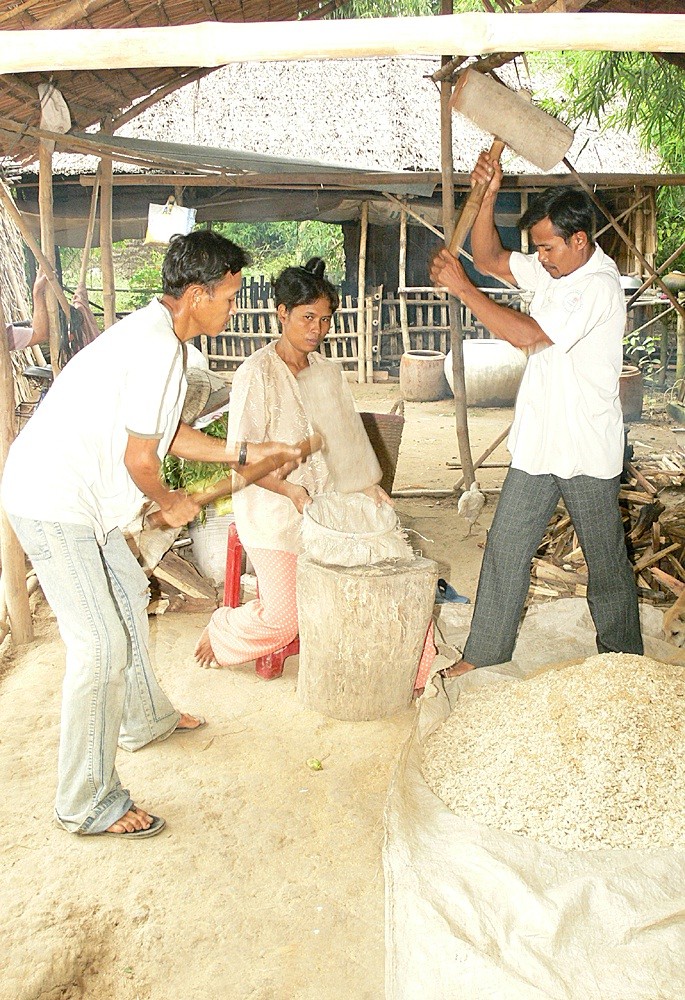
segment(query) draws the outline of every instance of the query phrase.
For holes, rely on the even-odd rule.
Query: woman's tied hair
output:
[[[272,282],[275,303],[277,307],[282,304],[289,311],[296,306],[313,303],[320,298],[328,298],[332,313],[339,307],[339,295],[335,287],[325,276],[326,265],[324,260],[318,257],[313,257],[307,261],[304,266],[293,266],[285,268]]]

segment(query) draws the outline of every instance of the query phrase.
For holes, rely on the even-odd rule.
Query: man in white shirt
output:
[[[205,721],[176,711],[157,682],[148,656],[148,581],[121,532],[139,514],[145,498],[156,501],[168,526],[182,527],[198,514],[199,504],[182,491],[170,491],[160,478],[161,461],[168,452],[183,458],[239,465],[278,455],[285,475],[297,466],[299,450],[276,443],[223,442],[179,422],[186,392],[185,343],[197,335],[217,336],[234,313],[247,255],[241,248],[213,232],[199,231],[172,240],[163,264],[163,297],[108,328],[69,362],[10,449],[2,482],[1,501],[55,614],[66,647],[56,805],[56,819],[65,829],[78,834],[111,834],[130,839],[157,834],[165,822],[137,806],[121,786],[114,766],[117,745],[131,751],[180,731],[196,729]]]
[[[616,266],[594,242],[594,209],[586,194],[569,188],[548,188],[532,203],[518,224],[529,231],[538,253],[526,255],[503,248],[494,221],[495,200],[503,177],[500,166],[483,152],[473,172],[471,182],[484,181],[489,185],[471,235],[474,263],[479,270],[533,292],[529,316],[496,303],[471,283],[458,260],[444,248],[435,256],[431,268],[431,280],[456,295],[493,334],[528,352],[529,358],[517,399],[508,445],[512,458],[486,545],[471,628],[461,661],[447,672],[448,676],[511,659],[530,579],[530,563],[559,500],[563,498],[579,538],[588,567],[588,602],[596,630],[598,651],[643,654],[634,575],[628,559],[618,501],[624,446],[623,418],[618,393],[626,305]]]

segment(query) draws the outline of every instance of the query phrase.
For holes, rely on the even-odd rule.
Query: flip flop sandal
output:
[[[121,840],[142,839],[153,837],[160,833],[166,827],[166,822],[162,817],[152,816],[152,823],[148,828],[144,829],[127,832],[117,833],[113,831],[106,830],[93,833],[79,833],[78,835],[86,837],[95,837],[104,836],[115,837]]]
[[[193,733],[201,729],[207,725],[207,720],[202,716],[194,716],[192,717],[198,720],[198,725],[190,727],[186,726],[177,726],[170,735],[177,734]]]

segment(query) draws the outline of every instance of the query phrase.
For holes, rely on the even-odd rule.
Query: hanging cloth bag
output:
[[[165,205],[149,204],[147,229],[144,243],[169,243],[172,237],[179,234],[186,235],[191,232],[195,224],[196,214],[196,209],[183,207],[177,204],[174,196],[170,196]]]

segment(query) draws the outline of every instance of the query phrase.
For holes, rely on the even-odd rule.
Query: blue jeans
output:
[[[56,618],[66,649],[66,672],[64,677],[55,814],[60,824],[67,830],[84,834],[103,832],[133,805],[127,790],[122,788],[115,767],[117,744],[132,751],[173,732],[179,716],[157,682],[149,659],[148,580],[118,528],[110,531],[101,545],[90,526],[33,520],[8,515],[20,542],[30,560]]]

